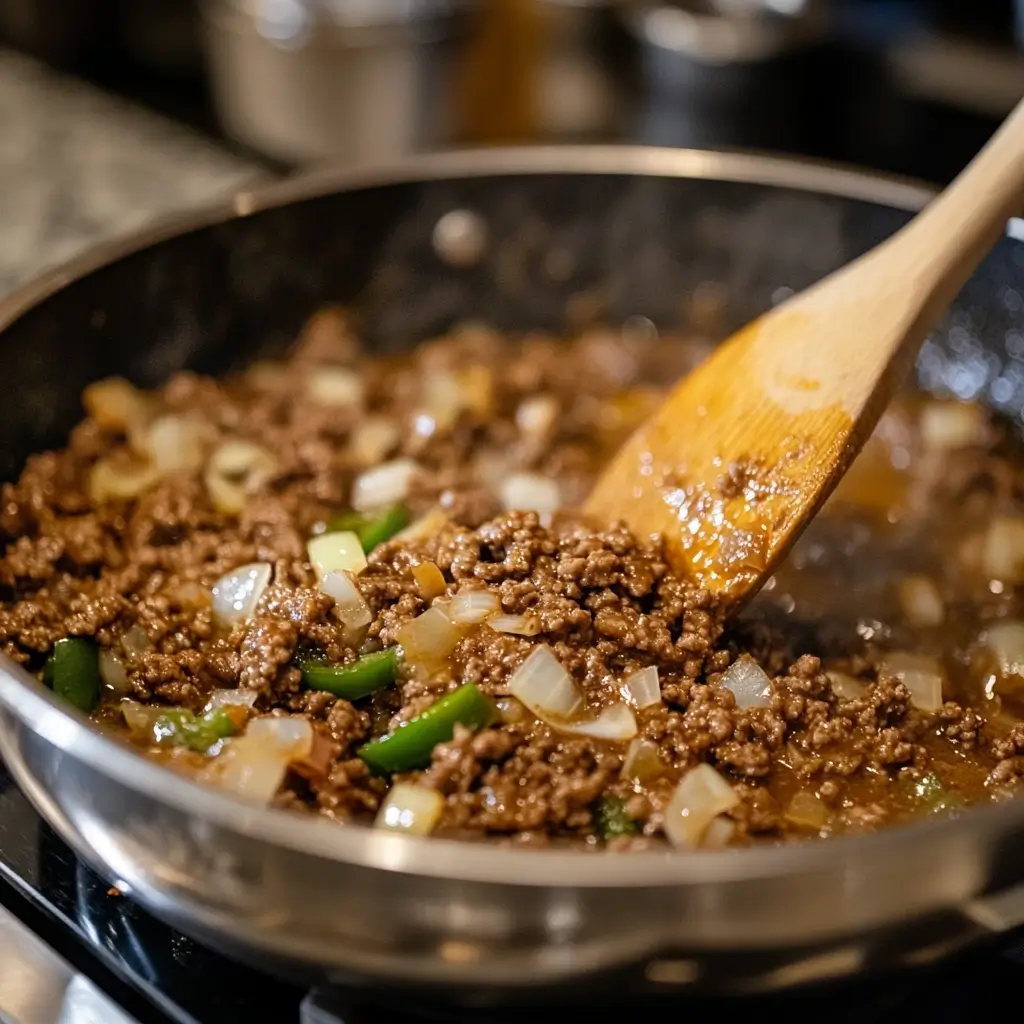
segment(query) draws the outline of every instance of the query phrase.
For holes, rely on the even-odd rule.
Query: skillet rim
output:
[[[544,851],[501,848],[492,844],[392,834],[249,804],[177,774],[96,729],[7,657],[0,653],[0,702],[31,731],[65,754],[153,800],[253,839],[326,859],[380,870],[471,882],[540,887],[635,888],[737,882],[825,871],[845,863],[884,859],[919,843],[953,838],[975,829],[994,834],[1024,821],[1024,800],[974,807],[956,818],[917,822],[866,835],[681,855],[672,851],[620,855],[569,850]],[[272,209],[334,193],[420,181],[549,174],[562,175],[593,174],[683,178],[763,185],[834,196],[910,211],[922,208],[938,191],[924,182],[863,170],[850,165],[750,151],[723,151],[603,145],[466,149],[419,155],[396,163],[343,170],[322,167],[283,181],[239,189],[229,198],[192,211],[164,216],[148,227],[99,244],[25,283],[0,302],[0,331],[68,285],[114,262],[179,236]],[[1011,220],[1007,234],[1024,241],[1024,221]],[[8,753],[9,736],[1,730],[0,752]],[[21,775],[18,754],[14,750],[15,773]]]

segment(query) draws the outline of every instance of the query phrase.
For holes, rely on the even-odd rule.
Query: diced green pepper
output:
[[[408,524],[408,513],[402,505],[395,505],[383,511],[374,517],[370,517],[354,512],[341,513],[331,518],[327,524],[328,531],[351,531],[356,533],[366,554],[390,539]]]
[[[237,731],[235,723],[229,714],[222,709],[215,709],[198,718],[191,712],[185,709],[169,709],[154,722],[153,730],[155,742],[173,745],[184,745],[203,754],[222,739],[232,736]]]
[[[99,702],[102,681],[99,669],[98,648],[92,641],[82,638],[66,638],[57,642],[43,670],[43,681],[65,700],[84,712],[91,712]]]
[[[412,770],[429,766],[434,747],[452,739],[456,725],[460,724],[472,729],[483,728],[497,720],[497,710],[491,700],[479,690],[475,684],[469,682],[436,702],[419,715],[402,725],[393,732],[362,746],[357,752],[376,774],[385,774]]]
[[[606,796],[599,803],[597,807],[595,817],[598,834],[606,841],[618,836],[638,834],[639,829],[636,823],[627,815],[624,801],[614,796]]]
[[[398,648],[389,648],[378,652],[367,654],[348,664],[330,664],[308,660],[299,664],[304,682],[310,689],[325,690],[348,700],[357,700],[388,686],[394,681],[398,663]]]

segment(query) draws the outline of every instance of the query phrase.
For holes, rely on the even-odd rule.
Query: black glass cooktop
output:
[[[309,991],[230,961],[162,924],[87,868],[37,815],[0,765],[0,902],[141,1024],[244,1024],[249,1021],[288,1024],[406,1024],[440,1020],[455,1024],[508,1024],[529,1019],[535,1024],[573,1015],[565,1006],[446,1010],[417,997],[360,990]],[[793,1021],[905,1024],[909,1014],[933,1024],[991,1021],[1024,990],[1024,937],[995,949],[983,950],[917,973],[906,973],[756,1000],[759,1013],[769,1008]],[[650,1011],[680,1019],[732,1019],[738,1004],[681,997],[660,1003]],[[631,1004],[587,1011],[591,1024],[635,1018],[642,1008]]]

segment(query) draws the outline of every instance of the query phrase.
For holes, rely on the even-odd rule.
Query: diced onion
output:
[[[122,646],[128,655],[136,656],[153,650],[153,644],[145,630],[137,625],[132,625],[121,638]]]
[[[739,805],[739,798],[728,781],[708,764],[701,764],[687,772],[681,779],[664,811],[663,828],[667,837],[676,847],[692,849],[699,846],[711,822],[719,815]]]
[[[263,593],[270,582],[272,571],[271,564],[264,562],[257,562],[242,566],[226,574],[216,581],[211,590],[213,611],[216,618],[223,624],[228,626],[251,617]]]
[[[308,541],[307,546],[308,557],[321,580],[329,573],[344,572],[360,573],[367,567],[366,556],[361,542],[357,534],[351,531],[335,531],[317,536]]]
[[[1003,516],[992,520],[982,540],[981,553],[982,569],[992,578],[1013,583],[1024,583],[1024,518]]]
[[[248,493],[267,481],[276,470],[276,461],[270,453],[260,446],[248,441],[235,440],[223,443],[213,452],[207,464],[203,479],[208,493],[217,511],[227,515],[236,515],[242,511],[247,501]]]
[[[624,703],[615,703],[603,709],[595,718],[571,723],[538,714],[547,724],[563,732],[614,741],[624,741],[633,739],[637,734],[637,723],[633,711]]]
[[[369,470],[357,477],[353,485],[351,500],[352,507],[357,511],[368,512],[398,503],[404,500],[409,493],[413,479],[419,470],[418,464],[410,459],[402,457]]]
[[[439,508],[435,508],[410,524],[394,536],[392,540],[408,543],[427,540],[437,536],[449,521],[448,515]]]
[[[250,722],[244,735],[231,741],[216,759],[211,777],[219,786],[245,798],[264,804],[269,802],[280,788],[290,764],[308,757],[313,746],[314,732],[308,719],[297,717],[263,717]]]
[[[350,369],[336,366],[320,366],[312,373],[307,382],[306,393],[315,402],[321,405],[342,408],[350,408],[360,404],[363,396],[363,385],[359,376]]]
[[[414,784],[395,783],[378,811],[373,827],[416,835],[429,835],[436,826],[444,809],[444,798],[438,791]]]
[[[548,478],[532,473],[516,473],[505,479],[500,485],[499,495],[505,510],[532,511],[542,515],[549,515],[555,512],[561,507],[562,499],[560,488],[556,482]]]
[[[334,611],[337,616],[348,629],[357,629],[369,625],[373,618],[373,613],[349,574],[345,571],[329,572],[322,579],[320,585],[321,591],[334,599],[335,603]]]
[[[648,666],[626,678],[622,685],[623,696],[638,709],[659,705],[662,700],[662,696],[658,668],[654,666]]]
[[[821,830],[827,823],[829,814],[826,805],[814,794],[806,792],[797,792],[788,803],[784,813],[785,820],[799,827],[811,829],[817,831]]]
[[[709,824],[701,841],[701,847],[719,849],[729,845],[736,831],[736,823],[727,817],[716,817]]]
[[[497,632],[528,637],[536,635],[541,631],[541,624],[535,616],[529,615],[512,615],[496,614],[486,620],[486,624],[492,629]]]
[[[996,658],[1000,675],[1004,681],[1012,681],[1019,685],[1024,678],[1024,623],[1017,620],[1001,620],[986,627],[980,639]]]
[[[466,406],[466,394],[458,378],[446,372],[431,372],[424,377],[422,383],[422,409],[431,420],[431,431],[448,431],[453,427],[461,412]]]
[[[125,693],[129,691],[130,687],[126,669],[124,663],[116,652],[105,648],[101,648],[98,657],[99,671],[104,684],[116,693]]]
[[[569,720],[582,709],[584,702],[581,694],[570,676],[547,645],[538,645],[514,672],[509,681],[509,692],[523,703],[535,714],[545,720],[547,715]]]
[[[911,625],[920,628],[936,627],[944,621],[945,609],[941,596],[934,582],[926,576],[912,575],[901,579],[899,586],[899,597],[904,614]]]
[[[835,671],[831,671],[827,673],[833,693],[838,697],[845,700],[851,700],[858,699],[863,696],[867,688],[866,683],[848,674]]]
[[[234,689],[220,689],[214,690],[207,705],[207,710],[214,710],[225,707],[241,707],[250,709],[254,707],[259,695],[257,691],[246,688],[236,688]]]
[[[408,659],[414,662],[435,663],[447,659],[458,643],[462,635],[461,630],[438,607],[432,607],[422,614],[402,625],[396,633],[396,640],[401,644]]]
[[[431,600],[442,595],[446,592],[447,586],[443,573],[434,562],[424,562],[412,567],[412,574],[417,584],[421,597],[425,600]]]
[[[547,437],[557,421],[559,409],[557,401],[551,395],[536,395],[525,399],[517,408],[515,416],[516,425],[522,433],[532,440],[541,440]]]
[[[399,442],[401,437],[400,429],[394,421],[381,417],[367,417],[355,427],[349,440],[349,451],[355,462],[361,466],[375,466],[388,456]]]
[[[82,395],[83,405],[90,416],[102,427],[126,432],[135,430],[146,420],[149,410],[149,404],[145,395],[124,378],[113,377],[95,382],[85,388]]]
[[[119,708],[127,725],[132,732],[140,737],[146,736],[151,739],[153,728],[158,719],[167,713],[167,707],[158,705],[143,705],[133,700],[127,699],[121,699]]]
[[[480,623],[500,610],[500,599],[495,593],[485,590],[460,590],[451,600],[448,610],[448,614],[452,621],[458,624],[467,625]]]
[[[884,656],[883,665],[904,684],[910,692],[912,705],[922,710],[932,712],[940,710],[943,705],[943,697],[942,693],[945,674],[940,664],[935,659],[920,655],[904,652],[893,652]]]
[[[122,453],[100,460],[94,464],[89,473],[87,488],[90,497],[96,504],[114,500],[130,500],[138,497],[159,482],[161,474],[158,468],[151,462],[128,457]]]
[[[747,709],[757,707],[770,707],[772,702],[772,693],[771,680],[754,659],[746,655],[742,655],[725,671],[721,679],[721,685],[732,692],[740,709]]]
[[[946,451],[970,446],[984,440],[985,431],[984,414],[981,408],[973,403],[935,400],[930,402],[922,409],[919,421],[920,434],[926,447],[935,450]]]
[[[162,476],[180,472],[195,472],[202,466],[204,453],[203,449],[204,429],[202,424],[176,416],[164,416],[154,421],[147,431],[145,442],[147,450]]]
[[[496,699],[496,705],[502,720],[507,724],[513,724],[524,721],[528,714],[523,704],[514,698],[508,697]]]
[[[653,741],[636,738],[630,743],[622,768],[621,779],[628,781],[643,783],[661,774],[663,767],[660,757],[658,747]]]

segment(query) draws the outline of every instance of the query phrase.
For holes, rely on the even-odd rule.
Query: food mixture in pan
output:
[[[698,347],[642,329],[589,330],[568,341],[537,335],[512,338],[471,326],[388,360],[365,353],[342,311],[326,310],[311,321],[291,358],[221,381],[182,373],[156,393],[142,393],[121,379],[95,383],[82,396],[87,413],[64,451],[37,455],[1,494],[0,647],[108,730],[172,768],[251,800],[382,828],[532,846],[566,842],[593,849],[696,848],[836,836],[1013,795],[1024,772],[1024,473],[1011,432],[979,407],[911,396],[890,410],[853,470],[777,576],[741,616],[727,622],[704,591],[668,570],[657,538],[635,537],[621,524],[587,523],[574,513],[603,462],[658,402],[661,391],[705,353]],[[723,488],[746,486],[743,466],[723,475]]]

